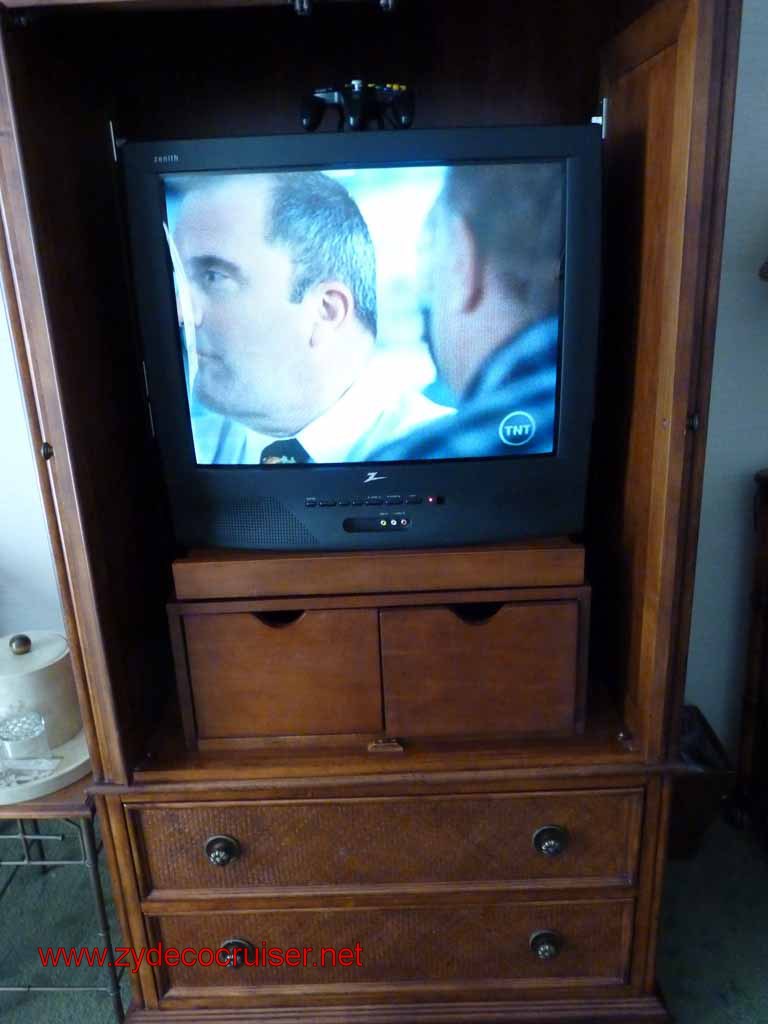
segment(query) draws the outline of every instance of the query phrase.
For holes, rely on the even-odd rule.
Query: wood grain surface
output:
[[[176,596],[179,600],[202,600],[290,595],[311,595],[521,587],[576,586],[584,584],[584,548],[564,538],[554,538],[546,541],[461,550],[449,549],[437,551],[338,553],[321,555],[308,553],[292,554],[200,551],[174,561],[173,568]]]
[[[186,616],[184,623],[198,738],[203,739],[257,736],[378,732],[382,727],[377,614],[372,610],[299,612],[294,620],[263,620],[256,614],[223,614],[219,616]]]
[[[463,618],[468,611],[485,606],[462,605],[455,608],[389,609],[381,612],[382,668],[387,732],[394,736],[443,736],[447,735],[567,733],[576,727],[579,674],[579,605],[574,601],[490,606],[488,619]]]
[[[633,901],[464,905],[457,899],[435,907],[298,911],[158,917],[152,920],[153,931],[166,946],[218,949],[227,939],[242,938],[252,942],[260,951],[263,940],[269,948],[361,948],[360,966],[312,966],[315,961],[291,967],[245,966],[237,970],[199,966],[167,968],[168,985],[178,995],[186,989],[224,990],[225,995],[242,990],[278,990],[284,987],[343,985],[351,990],[363,984],[390,984],[394,989],[476,981],[495,982],[501,987],[542,989],[589,983],[621,985],[627,973]],[[551,961],[539,960],[528,947],[532,933],[549,928],[563,936],[563,951]]]
[[[318,3],[313,18],[298,19],[287,4],[217,5],[216,1],[41,4],[25,0],[22,18],[7,13],[2,26],[0,190],[11,325],[36,438],[50,441],[56,454],[42,472],[80,693],[109,825],[109,851],[120,911],[133,946],[158,939],[218,942],[241,924],[281,942],[340,944],[363,938],[378,953],[355,979],[342,974],[280,976],[140,971],[133,1021],[193,1024],[238,1019],[284,1024],[505,1021],[548,1024],[665,1020],[655,989],[655,941],[663,877],[676,713],[682,696],[705,434],[688,428],[694,412],[706,427],[736,67],[740,0],[520,0],[480,0],[401,0],[398,14],[385,18],[372,3]],[[132,314],[132,285],[123,262],[106,122],[127,138],[190,138],[296,132],[300,95],[343,74],[353,48],[360,75],[414,86],[419,126],[586,123],[607,96],[605,314],[586,537],[582,545],[458,552],[340,561],[242,557],[185,556],[172,545],[162,478],[148,433]],[[266,603],[235,615],[280,613],[304,594],[303,619],[270,630],[287,632],[311,616],[334,615],[328,595],[348,600],[344,612],[370,624],[337,643],[340,666],[380,680],[369,616],[402,616],[405,595],[420,617],[455,591],[492,604],[494,590],[583,587],[585,554],[595,598],[590,692],[583,735],[541,738],[413,737],[397,760],[368,756],[362,746],[201,752],[184,748],[164,614],[173,559],[178,594],[210,605],[223,596]],[[411,719],[440,727],[494,729],[496,720],[460,682],[489,680],[484,697],[502,712],[510,673],[503,636],[522,634],[557,676],[562,655],[547,619],[494,632],[488,622],[421,623],[416,644],[404,624],[384,671],[402,675],[401,708],[412,715],[424,670],[462,709],[454,722],[439,722],[431,699]],[[573,884],[572,876],[541,878],[526,846],[530,817],[497,816],[521,827],[507,846],[497,838],[493,800],[565,812],[570,792],[585,791],[584,819],[601,825],[599,792],[646,789],[638,858],[622,889],[618,853],[583,847],[579,870],[597,872],[579,893],[539,898],[527,883]],[[173,813],[172,842],[183,846],[184,830],[223,824],[216,803],[229,803],[251,842],[263,826],[274,858],[271,911],[183,903],[192,891],[226,901],[226,888],[185,890],[177,902],[143,898],[142,886],[172,873],[158,846],[141,853],[142,829],[155,845]],[[238,733],[238,709],[214,705],[219,672],[236,680],[231,693],[262,728],[297,713],[289,694],[299,694],[314,727],[381,726],[382,687],[371,686],[359,706],[334,689],[333,650],[306,642],[330,699],[324,704],[276,642],[267,661],[283,684],[267,690],[273,723],[248,706],[250,657],[210,638],[200,656],[213,728]],[[279,910],[280,892],[301,877],[320,888],[342,883],[368,904],[343,906],[344,893]],[[313,862],[281,860],[277,849],[298,833],[310,852],[320,832],[336,835],[326,874]],[[561,957],[548,964],[528,960],[530,929],[555,926],[569,939]],[[434,667],[446,635],[478,635],[488,626],[487,640]],[[237,906],[256,899],[250,880],[271,881],[247,854]],[[344,831],[338,806],[355,789],[358,829]],[[459,805],[489,846],[474,848],[460,828]],[[340,856],[353,840],[363,846],[371,874]],[[429,808],[421,833],[404,807],[410,798]],[[446,847],[417,841],[442,827],[456,839]],[[359,887],[395,886],[378,907]],[[279,797],[313,806],[293,819]],[[188,734],[196,725],[197,705],[184,707]],[[200,607],[198,622],[215,625],[217,611]],[[588,645],[569,639],[581,668]],[[369,810],[382,797],[391,817]],[[178,877],[199,884],[188,865]],[[231,638],[248,649],[241,626]],[[385,825],[390,843],[373,841]]]
[[[642,789],[628,790],[584,790],[567,793],[507,794],[302,801],[273,801],[245,804],[217,802],[130,807],[129,816],[134,823],[146,870],[145,892],[161,898],[191,890],[203,892],[264,891],[327,888],[357,892],[380,886],[393,888],[476,882],[516,883],[530,887],[553,885],[632,885],[636,872],[642,814]],[[203,852],[209,837],[223,834],[237,839],[241,855],[224,867],[213,866]],[[533,840],[538,829],[554,824],[566,832],[566,847],[561,855],[549,858],[535,849]]]

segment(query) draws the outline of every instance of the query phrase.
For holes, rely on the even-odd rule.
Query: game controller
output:
[[[382,130],[388,123],[395,128],[407,128],[412,125],[414,116],[414,100],[412,91],[405,85],[393,83],[379,85],[358,80],[352,80],[341,88],[322,88],[316,90],[302,101],[301,116],[302,126],[308,131],[315,131],[322,121],[326,107],[337,108],[339,115],[338,130],[342,131],[346,126],[353,131],[364,130],[370,121],[375,119]]]
[[[293,0],[293,5],[295,13],[302,16],[308,16],[312,14],[313,8],[313,0]],[[396,0],[378,0],[379,8],[386,13],[390,13],[394,11],[396,4]]]

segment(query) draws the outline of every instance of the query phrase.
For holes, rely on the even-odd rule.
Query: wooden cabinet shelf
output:
[[[503,590],[484,590],[482,570],[474,575],[475,590],[393,595],[354,595],[283,599],[276,609],[274,601],[177,602],[169,606],[182,718],[188,747],[206,749],[248,746],[279,736],[285,743],[309,737],[339,737],[366,734],[393,738],[568,735],[583,729],[589,616],[589,587]],[[433,563],[442,555],[432,552]]]
[[[336,747],[318,747],[315,737],[303,744],[290,743],[281,747],[188,751],[180,725],[165,721],[147,744],[147,755],[136,763],[133,782],[142,786],[157,785],[229,783],[236,787],[248,779],[253,783],[269,781],[290,784],[291,780],[315,778],[327,784],[336,776],[350,774],[371,779],[376,786],[403,772],[449,774],[456,772],[511,772],[528,779],[563,774],[604,776],[616,770],[629,768],[643,775],[650,770],[630,741],[622,739],[622,719],[613,706],[592,703],[583,734],[566,737],[528,739],[517,737],[500,740],[409,740],[402,755],[376,756],[361,752],[361,743],[344,738]],[[652,768],[661,772],[671,767],[664,762]]]
[[[348,554],[279,554],[213,550],[192,552],[172,562],[176,597],[181,601],[329,595],[333,594],[402,593],[460,590],[476,587],[479,578],[486,588],[577,586],[584,584],[584,546],[565,538],[555,538],[523,544],[510,544],[471,549],[443,549],[437,558],[433,552],[372,552]]]

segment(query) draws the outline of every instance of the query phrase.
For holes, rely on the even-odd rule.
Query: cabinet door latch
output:
[[[398,739],[394,738],[385,738],[375,740],[369,743],[367,749],[369,753],[384,754],[400,754],[404,753],[404,747]]]
[[[591,123],[601,127],[601,137],[603,141],[607,138],[608,122],[608,101],[607,97],[603,97],[600,104],[599,113],[591,118]]]

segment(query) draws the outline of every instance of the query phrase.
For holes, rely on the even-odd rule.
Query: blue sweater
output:
[[[371,458],[377,461],[389,461],[523,455],[549,453],[553,451],[556,401],[559,321],[555,316],[536,324],[510,339],[492,353],[476,374],[465,394],[456,415],[442,418],[375,452]]]

